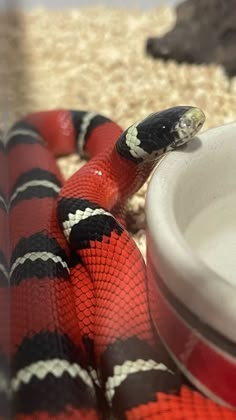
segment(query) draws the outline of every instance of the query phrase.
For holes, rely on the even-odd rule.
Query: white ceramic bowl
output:
[[[162,159],[153,175],[148,189],[146,211],[148,229],[147,236],[147,261],[149,301],[153,322],[168,350],[185,375],[203,392],[217,402],[236,407],[236,122],[209,130],[199,135],[183,148],[172,152]]]

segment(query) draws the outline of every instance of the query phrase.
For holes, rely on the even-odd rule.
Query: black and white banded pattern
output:
[[[72,121],[76,132],[77,144],[77,148],[78,152],[81,157],[86,157],[84,150],[86,145],[87,140],[88,140],[91,133],[95,128],[104,124],[111,121],[110,119],[98,114],[94,112],[76,111],[71,111]]]
[[[8,133],[5,139],[5,141],[6,147],[8,151],[14,147],[15,146],[21,144],[28,144],[30,145],[35,144],[39,144],[46,147],[46,144],[40,134],[35,127],[34,127],[29,123],[25,121],[20,121],[15,124],[12,127]]]
[[[69,280],[69,275],[68,260],[64,250],[60,246],[56,239],[51,237],[45,232],[39,232],[27,238],[22,238],[18,243],[13,252],[11,257],[10,272],[11,284],[20,284],[22,280],[36,275],[39,279],[43,279],[45,276],[51,278],[56,278],[65,280]]]
[[[32,198],[37,198],[52,197],[56,198],[60,190],[61,186],[61,181],[52,173],[46,170],[39,168],[34,168],[20,175],[17,180],[13,187],[10,198],[9,202],[9,206],[12,207],[22,200],[28,200]]]
[[[90,241],[96,240],[101,242],[104,236],[110,237],[113,231],[120,235],[122,234],[123,230],[121,226],[112,215],[111,213],[85,199],[78,199],[72,198],[68,199],[64,197],[60,199],[58,209],[60,222],[61,222],[65,235],[70,244],[73,249],[78,248],[76,249],[90,247]]]
[[[13,406],[15,411],[29,414],[38,411],[47,411],[49,415],[55,415],[64,411],[66,406],[71,406],[75,408],[88,408],[95,407],[96,403],[95,392],[93,382],[86,368],[82,353],[67,335],[56,332],[49,332],[45,331],[24,339],[18,349],[13,359],[12,370],[11,389],[13,397]]]
[[[156,392],[160,391],[168,393],[178,393],[181,385],[180,377],[167,367],[163,361],[158,362],[156,359],[156,354],[147,343],[141,341],[136,337],[132,337],[127,340],[118,340],[108,346],[102,357],[101,367],[102,377],[102,382],[104,383],[106,396],[109,402],[119,419],[122,418],[124,412],[132,408],[151,401],[156,401]]]

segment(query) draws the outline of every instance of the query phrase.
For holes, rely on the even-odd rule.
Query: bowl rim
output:
[[[205,323],[231,340],[236,341],[236,312],[235,303],[232,297],[236,292],[236,287],[209,267],[191,248],[182,234],[176,222],[171,204],[171,191],[173,195],[178,177],[173,177],[173,171],[177,169],[180,175],[186,155],[191,162],[191,153],[195,148],[194,141],[188,143],[182,151],[172,151],[160,161],[153,174],[148,187],[146,202],[147,236],[147,265],[149,257],[168,290],[185,306]],[[209,142],[219,142],[236,133],[236,121],[208,129],[196,136],[202,144],[201,151],[209,146]],[[155,236],[153,232],[158,232]]]

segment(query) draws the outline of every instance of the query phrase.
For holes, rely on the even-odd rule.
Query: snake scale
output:
[[[30,114],[13,125],[0,144],[0,286],[0,315],[6,322],[0,324],[0,383],[1,419],[6,418],[6,406],[10,418],[19,420],[108,419],[231,419],[235,415],[229,410],[219,406],[204,397],[185,382],[173,364],[167,364],[160,340],[153,330],[148,308],[144,261],[138,249],[125,228],[125,203],[128,197],[136,192],[148,177],[157,162],[163,154],[183,144],[195,135],[204,122],[203,113],[195,107],[178,106],[153,114],[124,131],[110,119],[91,112],[59,110]],[[54,158],[75,151],[91,159],[64,184]],[[10,373],[7,378],[6,365]]]

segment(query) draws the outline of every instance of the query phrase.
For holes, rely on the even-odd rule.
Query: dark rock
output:
[[[214,63],[223,65],[227,73],[231,76],[236,75],[236,0],[187,0],[176,6],[176,24],[172,31],[169,32],[161,38],[154,37],[147,39],[146,52],[156,58],[169,59],[173,59],[179,62],[196,63],[200,64],[205,63]]]

